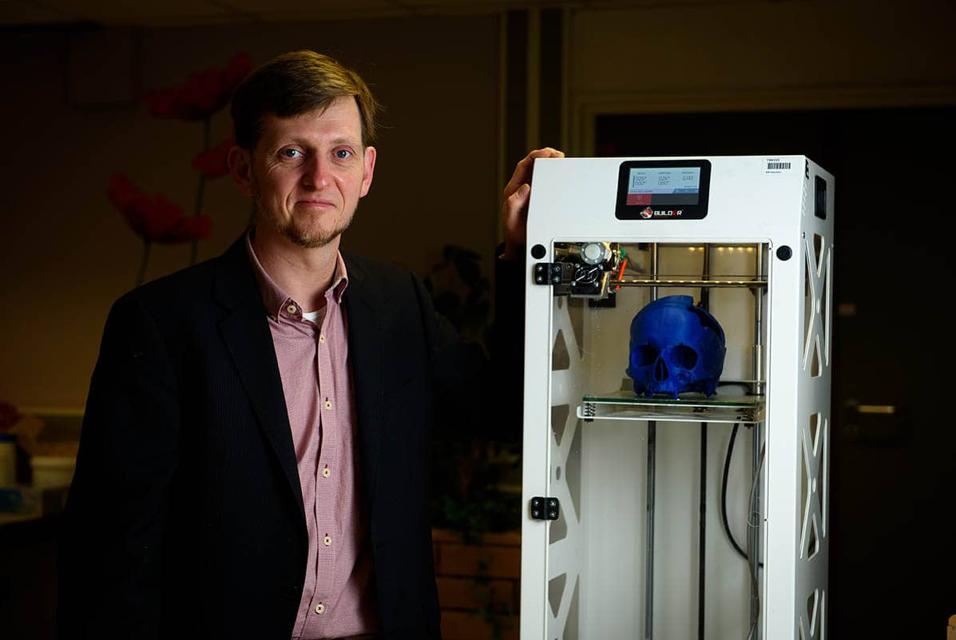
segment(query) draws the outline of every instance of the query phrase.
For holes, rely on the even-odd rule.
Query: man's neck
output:
[[[257,258],[265,270],[278,286],[308,311],[320,309],[325,303],[324,295],[331,285],[337,259],[340,237],[337,237],[326,245],[318,248],[307,248],[297,245],[284,236],[272,230],[260,227],[256,229],[252,242]]]

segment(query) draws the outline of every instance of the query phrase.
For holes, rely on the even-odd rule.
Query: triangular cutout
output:
[[[560,447],[563,437],[567,427],[568,418],[570,411],[570,406],[566,404],[551,407],[551,427],[554,434],[557,445]]]
[[[814,413],[810,415],[809,424],[809,434],[810,438],[812,455],[816,456],[819,450],[818,446],[819,428],[821,417],[820,413]]]
[[[552,617],[557,618],[560,606],[567,580],[567,574],[565,573],[554,578],[549,581],[548,592],[548,597],[550,606],[552,613]]]
[[[570,509],[573,510],[573,517],[567,508],[562,508],[560,513],[568,513],[569,518],[573,518],[575,522],[580,523],[581,513],[580,507],[581,501],[581,472],[582,438],[581,420],[575,420],[572,427],[574,432],[564,465],[564,475],[571,501]]]
[[[824,246],[824,239],[822,235],[818,234],[813,234],[814,262],[816,273],[819,275],[821,271]]]
[[[832,255],[829,251],[827,257],[820,280],[822,289],[819,300],[819,304],[821,319],[821,327],[824,335],[823,346],[825,365],[829,367],[831,354],[831,332],[830,321],[832,301],[830,293],[832,280],[831,274],[832,272]]]
[[[818,377],[822,375],[822,368],[821,347],[819,337],[818,337],[813,340],[813,347],[811,364],[810,369],[810,373],[811,377]]]
[[[817,457],[817,472],[816,491],[822,522],[822,536],[827,537],[827,510],[828,506],[826,500],[828,488],[827,483],[827,472],[828,438],[829,434],[828,429],[828,421],[824,420],[821,427],[819,437],[819,443]]]
[[[816,634],[817,618],[819,598],[819,590],[814,590],[807,599],[807,617],[810,636],[814,637]]]
[[[570,358],[564,336],[562,331],[558,331],[553,347],[552,356],[552,371],[560,371],[570,369]]]
[[[820,542],[816,515],[810,517],[810,522],[808,542],[806,550],[807,561],[811,559],[820,551]]]

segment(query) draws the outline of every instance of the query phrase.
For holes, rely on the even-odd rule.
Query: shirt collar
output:
[[[254,229],[250,229],[246,234],[246,247],[248,256],[253,268],[263,301],[269,314],[276,319],[281,315],[289,315],[300,317],[303,310],[300,304],[285,293],[266,271],[257,257],[252,244]],[[331,287],[325,292],[326,300],[333,299],[335,303],[340,304],[348,284],[348,276],[345,262],[340,252],[337,252]],[[294,307],[295,312],[285,313],[288,309]]]

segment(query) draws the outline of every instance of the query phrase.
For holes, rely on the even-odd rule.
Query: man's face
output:
[[[310,248],[320,247],[335,241],[350,224],[360,198],[366,195],[372,182],[376,153],[375,147],[363,148],[360,113],[353,97],[339,97],[326,108],[289,118],[280,118],[270,114],[264,117],[262,134],[249,160],[248,182],[239,184],[255,199],[258,225],[276,231],[299,246]]]

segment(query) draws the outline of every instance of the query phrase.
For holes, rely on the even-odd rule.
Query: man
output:
[[[221,257],[141,287],[118,300],[110,312],[89,394],[76,473],[66,510],[60,560],[59,628],[62,637],[189,638],[439,638],[440,632],[426,497],[426,463],[434,388],[461,377],[464,350],[435,315],[421,282],[405,271],[338,253],[340,237],[372,183],[377,152],[370,144],[375,132],[375,101],[361,77],[323,55],[302,51],[280,56],[254,72],[236,91],[232,106],[237,145],[228,158],[234,181],[256,203],[256,225]],[[533,158],[563,155],[545,148],[533,152],[519,164],[504,193],[505,259],[521,257]]]

